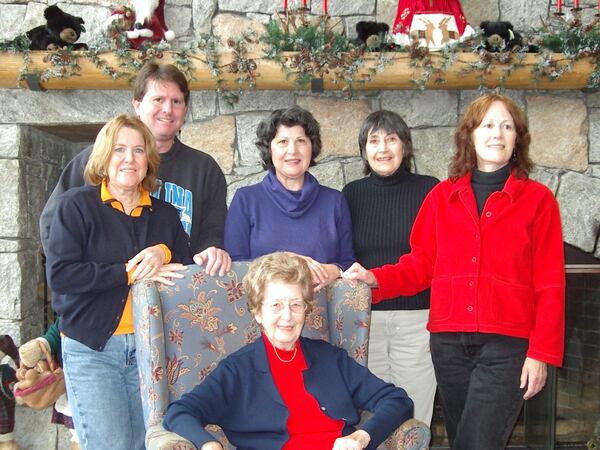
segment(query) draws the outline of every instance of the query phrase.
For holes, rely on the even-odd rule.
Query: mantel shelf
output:
[[[563,73],[561,77],[554,80],[544,77],[535,82],[532,70],[539,62],[539,54],[528,54],[507,78],[506,73],[510,66],[501,64],[492,64],[485,73],[480,70],[472,70],[472,64],[479,62],[479,55],[471,53],[458,53],[455,61],[442,75],[445,83],[437,83],[431,78],[426,87],[432,89],[473,89],[479,87],[482,83],[491,88],[498,86],[500,77],[506,76],[504,87],[512,89],[581,89],[586,87],[589,77],[595,66],[591,58],[582,58],[573,63],[572,71]],[[86,57],[81,57],[78,62],[81,67],[80,76],[72,76],[64,78],[51,78],[41,84],[42,89],[61,90],[81,89],[86,90],[107,90],[132,89],[127,77],[122,77],[115,80],[106,75]],[[412,66],[409,55],[405,53],[390,53],[385,56],[391,59],[381,72],[375,74],[369,83],[355,86],[360,89],[373,90],[398,89],[414,89],[418,86],[412,81],[422,78],[423,69]],[[253,56],[257,64],[256,89],[295,90],[294,77],[286,77],[278,62],[266,59],[259,54]],[[17,53],[0,53],[0,88],[12,88],[25,87],[24,82],[19,86],[18,82],[24,62],[24,55]],[[190,83],[191,90],[210,90],[216,88],[216,82],[204,60],[203,55],[190,55],[195,67],[194,78]],[[41,72],[53,68],[44,60],[49,52],[33,51],[30,54],[29,72]],[[240,87],[236,81],[237,74],[228,72],[226,68],[222,71],[223,87],[228,89]],[[324,90],[340,90],[340,84],[334,84],[332,76],[324,75]],[[368,54],[362,73],[367,73],[367,68],[374,68],[377,63],[377,54]],[[118,67],[118,59],[113,53],[107,53],[100,56],[109,66]],[[230,53],[220,53],[219,64],[224,67],[234,59]],[[553,54],[553,60],[560,66],[567,63],[567,58],[560,54]],[[172,63],[174,54],[166,51],[161,61]],[[440,55],[433,54],[432,59],[437,67],[442,61]]]

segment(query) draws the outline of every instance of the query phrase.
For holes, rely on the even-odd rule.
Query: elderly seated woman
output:
[[[404,390],[381,380],[351,358],[346,351],[323,341],[300,337],[308,313],[313,306],[313,290],[311,272],[305,260],[290,253],[279,252],[260,257],[252,263],[244,280],[249,309],[262,329],[262,338],[230,355],[200,384],[169,406],[164,423],[165,428],[185,437],[201,450],[221,450],[222,446],[203,428],[208,424],[219,424],[231,443],[239,449],[252,450],[306,449],[317,450],[375,449],[402,423],[413,416],[413,403]],[[361,409],[372,412],[371,417],[359,426]]]

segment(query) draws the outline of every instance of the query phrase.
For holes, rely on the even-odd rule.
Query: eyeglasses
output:
[[[305,302],[301,301],[292,301],[288,302],[280,301],[269,303],[270,304],[265,304],[264,307],[273,314],[281,314],[286,306],[290,309],[291,313],[296,314],[301,314],[306,310],[307,306]]]

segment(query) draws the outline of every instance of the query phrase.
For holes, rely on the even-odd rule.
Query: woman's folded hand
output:
[[[366,431],[362,430],[358,430],[345,437],[339,438],[335,440],[332,450],[361,450],[366,448],[371,440],[370,435]]]
[[[146,248],[129,260],[126,266],[126,271],[129,272],[133,269],[133,272],[130,277],[132,282],[144,279],[152,278],[156,274],[158,270],[166,261],[167,256],[164,249],[161,245],[155,245]]]
[[[164,284],[170,286],[174,285],[172,278],[182,278],[185,276],[179,272],[187,270],[187,268],[185,265],[178,263],[171,263],[160,266],[155,272],[154,275],[146,277],[146,279]]]

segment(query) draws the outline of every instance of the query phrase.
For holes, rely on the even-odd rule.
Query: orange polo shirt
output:
[[[131,293],[129,292],[122,316],[117,328],[113,334],[115,335],[126,334],[134,333],[132,304],[131,303]],[[115,209],[126,214],[123,204],[112,195],[108,188],[106,179],[103,179],[101,187],[101,199],[104,204],[109,203]],[[139,204],[134,208],[129,215],[135,217],[140,217],[144,207],[152,207],[151,198],[148,191],[141,189],[140,192]],[[171,258],[171,252],[165,244],[159,244],[165,253],[165,264],[170,262]],[[128,274],[128,285],[132,284],[131,276],[135,268],[134,266]]]

